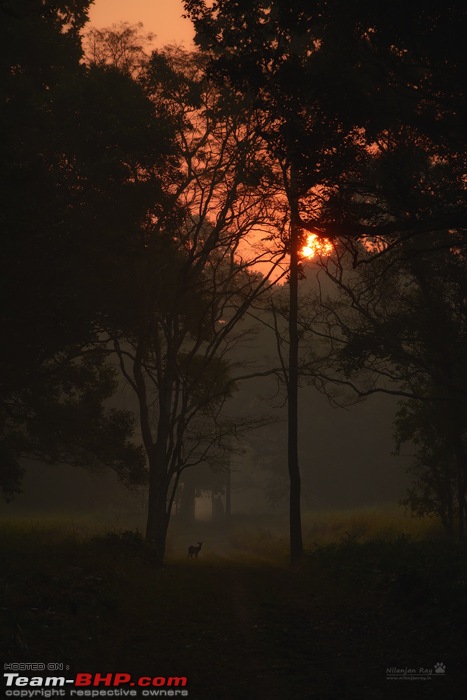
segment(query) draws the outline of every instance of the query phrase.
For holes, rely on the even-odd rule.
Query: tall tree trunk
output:
[[[458,538],[462,541],[465,536],[465,519],[466,515],[465,510],[466,482],[467,458],[463,443],[462,437],[459,433],[455,438],[454,450],[455,454],[457,475],[457,518]]]
[[[133,367],[134,382],[139,404],[141,433],[149,464],[148,510],[146,528],[146,540],[154,546],[155,562],[158,566],[162,566],[164,560],[166,539],[169,517],[167,510],[167,501],[169,482],[167,478],[166,449],[169,426],[169,398],[168,383],[166,382],[159,396],[159,404],[160,412],[157,431],[157,439],[154,444],[150,421],[149,405],[143,369],[143,360],[145,352],[145,337],[141,334],[139,341]]]
[[[187,475],[187,470],[185,470],[183,480],[183,486],[181,494],[179,515],[182,522],[187,525],[193,525],[195,521],[196,487],[192,475]]]
[[[450,538],[454,538],[454,523],[453,500],[453,496],[451,480],[450,479],[448,485],[446,502],[447,502],[446,508],[447,514],[446,513],[447,528]]]
[[[216,519],[216,500],[215,493],[213,489],[211,489],[211,521],[215,521]]]
[[[168,487],[167,480],[159,462],[156,461],[150,465],[149,485],[148,512],[146,530],[146,540],[151,543],[154,549],[154,561],[157,566],[162,566],[164,562],[167,532],[169,521],[169,515],[167,512],[167,495]]]
[[[298,288],[299,272],[298,259],[299,229],[296,222],[294,212],[292,211],[290,246],[289,304],[289,323],[288,327],[289,339],[289,351],[287,396],[288,404],[288,465],[290,485],[289,515],[290,521],[290,551],[291,563],[295,564],[303,555],[303,548],[301,522],[301,481],[298,454],[298,304]]]
[[[169,488],[171,479],[168,474],[167,453],[167,446],[169,442],[170,410],[170,381],[166,378],[159,389],[159,416],[157,430],[157,439],[149,456],[149,481],[148,504],[148,514],[146,534],[146,539],[154,545],[154,561],[157,566],[162,566],[164,562],[167,532],[170,516],[168,501]]]
[[[216,493],[212,490],[212,521],[219,523],[225,521],[225,511],[220,494]]]
[[[226,521],[229,521],[231,517],[231,464],[229,459],[226,470],[226,482],[225,489],[226,487],[225,508],[225,517]]]
[[[464,520],[465,516],[464,509],[464,499],[465,495],[464,480],[463,470],[458,465],[458,534],[459,540],[463,540],[465,535],[465,524]]]
[[[457,482],[456,486],[457,492],[457,532],[459,540],[463,540],[465,536],[465,500],[466,492],[467,456],[464,444],[463,434],[464,432],[463,407],[462,398],[455,394],[450,401],[447,410],[449,416],[450,436],[450,440],[453,448],[456,470]],[[449,366],[445,373],[447,380],[448,386],[452,386],[453,381]]]

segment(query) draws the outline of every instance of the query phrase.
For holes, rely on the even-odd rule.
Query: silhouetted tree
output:
[[[141,437],[147,458],[149,486],[146,538],[154,544],[156,561],[163,562],[167,529],[178,484],[184,470],[209,460],[228,437],[247,428],[252,421],[222,418],[221,412],[236,383],[229,366],[229,350],[251,333],[239,325],[251,303],[270,287],[269,278],[275,263],[271,254],[242,257],[242,245],[247,234],[258,228],[265,230],[273,226],[267,192],[253,191],[249,183],[258,135],[237,108],[225,113],[219,109],[220,92],[204,73],[202,58],[174,49],[152,54],[141,75],[141,83],[156,110],[162,110],[176,129],[177,173],[168,173],[161,186],[168,199],[156,198],[133,239],[129,230],[119,264],[110,261],[114,284],[102,307],[101,336],[105,352],[115,351],[121,373],[134,391],[138,402]],[[268,265],[268,272],[263,276],[251,270],[261,260]],[[147,180],[142,166],[135,168],[135,179]]]
[[[465,500],[465,492],[462,488],[459,494],[459,483],[454,444],[450,439],[452,431],[450,423],[450,415],[446,413],[446,404],[429,398],[423,401],[415,400],[406,400],[400,406],[394,422],[397,455],[407,445],[411,451],[411,463],[407,470],[412,478],[412,485],[408,490],[406,498],[401,502],[417,517],[428,515],[437,517],[450,536],[454,536],[456,531],[456,522],[459,511],[457,500],[459,496]]]
[[[351,253],[353,264],[359,259],[362,237],[373,236],[386,249],[417,235],[465,226],[465,189],[462,183],[462,115],[466,112],[459,30],[464,16],[461,3],[414,3],[403,11],[396,4],[364,2],[344,6],[340,2],[302,1],[291,3],[275,0],[254,2],[221,0],[212,7],[202,0],[186,0],[185,7],[196,28],[198,42],[213,58],[213,71],[232,84],[269,115],[269,143],[283,170],[286,195],[289,203],[291,270],[290,275],[289,440],[292,492],[298,493],[298,465],[295,458],[296,432],[295,400],[297,377],[297,261],[295,257],[300,230],[310,230],[331,237],[338,236]],[[407,205],[407,190],[420,180],[419,154],[441,170],[446,164],[457,177],[457,190],[451,189],[449,198],[433,196],[433,182],[425,182],[425,203]],[[299,555],[298,512],[294,496],[293,516],[292,558]],[[396,168],[405,157],[403,180]],[[395,192],[399,194],[399,207],[395,207]]]
[[[324,190],[338,175],[343,163],[354,157],[359,144],[343,137],[343,129],[335,115],[323,112],[319,92],[313,89],[313,61],[318,48],[316,35],[310,29],[310,25],[301,21],[303,17],[294,17],[292,9],[282,3],[239,3],[221,2],[211,9],[203,2],[185,2],[189,16],[195,23],[198,44],[211,55],[211,71],[221,81],[227,81],[236,93],[241,92],[246,103],[262,114],[260,132],[280,197],[287,228],[282,240],[289,257],[288,346],[287,366],[283,365],[287,394],[288,418],[288,466],[290,485],[290,550],[292,562],[296,562],[303,554],[300,506],[301,481],[298,457],[298,367],[299,345],[298,318],[298,285],[300,274],[300,249],[304,239],[304,229],[311,229],[319,211]],[[305,90],[297,88],[299,84],[308,86]]]
[[[134,26],[127,22],[107,28],[99,29],[94,27],[86,33],[84,45],[87,62],[101,67],[111,66],[125,73],[138,77],[147,65],[149,47],[154,38],[152,33],[142,34],[143,24],[139,23]]]
[[[5,467],[4,491],[10,495],[20,487],[21,468],[17,459],[26,454],[54,461],[64,460],[85,465],[100,462],[110,464],[126,479],[140,479],[143,463],[141,451],[130,443],[133,427],[130,414],[101,406],[113,391],[112,373],[100,354],[90,349],[98,337],[101,314],[107,310],[111,280],[116,260],[122,260],[128,234],[141,231],[139,223],[155,203],[163,199],[159,173],[173,170],[173,135],[167,115],[159,115],[135,81],[110,67],[83,66],[80,34],[90,2],[86,0],[71,2],[26,1],[1,5],[2,131],[9,136],[3,141],[1,173],[3,241],[0,281],[2,302],[1,389],[2,463]]]
[[[436,498],[446,522],[456,522],[459,536],[463,537],[467,465],[465,448],[466,402],[466,312],[467,272],[463,250],[450,246],[452,234],[448,232],[415,237],[392,249],[383,248],[384,255],[376,256],[374,249],[362,247],[358,254],[362,265],[352,267],[354,255],[344,248],[332,258],[322,262],[323,271],[334,286],[329,293],[319,295],[310,306],[310,321],[303,315],[302,324],[330,347],[327,366],[321,366],[318,372],[320,380],[353,389],[360,397],[381,391],[404,397],[395,425],[398,445],[413,440],[417,448],[414,467],[425,490],[430,486],[431,499]],[[458,509],[453,521],[447,517],[447,484],[452,484],[452,474],[456,475],[455,492],[449,502]],[[415,512],[421,512],[421,502],[430,508],[427,495],[417,500],[415,489],[408,503],[416,504]],[[315,376],[316,366],[310,372]]]

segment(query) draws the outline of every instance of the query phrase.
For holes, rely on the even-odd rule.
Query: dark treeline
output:
[[[7,137],[2,147],[2,342],[1,349],[1,484],[6,499],[20,492],[24,458],[89,467],[110,466],[125,483],[148,487],[147,538],[162,563],[169,518],[183,496],[206,488],[206,472],[223,475],[211,489],[220,494],[227,490],[226,467],[240,440],[255,442],[254,431],[272,421],[253,396],[244,410],[235,406],[235,393],[252,380],[276,381],[287,407],[291,559],[302,555],[300,503],[299,383],[309,383],[340,404],[382,391],[400,398],[395,424],[396,449],[407,443],[413,447],[412,484],[406,503],[417,514],[435,514],[452,535],[464,536],[467,481],[466,406],[465,111],[464,12],[459,2],[369,3],[253,1],[184,2],[195,28],[198,50],[189,54],[175,47],[150,52],[137,28],[127,26],[85,33],[89,1],[22,0],[1,3],[2,128]],[[333,243],[331,255],[318,248],[310,270],[304,264],[301,249],[310,232]],[[114,408],[111,399],[123,381],[132,395],[128,408]]]

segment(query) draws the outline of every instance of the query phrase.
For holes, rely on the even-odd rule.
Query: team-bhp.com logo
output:
[[[24,676],[16,672],[3,673],[6,687],[6,697],[30,698],[47,697],[86,697],[90,698],[101,697],[148,697],[188,697],[187,678],[183,676],[143,676],[135,677],[127,673],[111,673],[105,674],[93,673],[79,673],[73,678],[69,679],[62,676]]]

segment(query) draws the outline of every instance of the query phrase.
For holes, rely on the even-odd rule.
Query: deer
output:
[[[188,558],[192,558],[193,556],[197,558],[200,551],[203,543],[198,541],[197,544],[190,545],[188,548]]]

